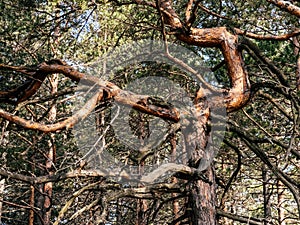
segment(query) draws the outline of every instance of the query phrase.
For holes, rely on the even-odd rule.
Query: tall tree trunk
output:
[[[215,180],[214,166],[212,164],[207,170],[206,174],[211,182],[210,184],[199,180],[192,181],[190,185],[190,193],[188,201],[188,207],[192,210],[189,213],[190,225],[216,225],[216,208],[215,210],[216,205]]]
[[[144,225],[146,224],[146,220],[145,213],[147,209],[147,200],[145,199],[138,199],[137,202],[137,216],[136,225]],[[142,161],[139,166],[140,166],[139,171],[140,169],[139,173],[142,175],[144,172],[144,161]],[[143,187],[145,185],[140,184],[139,187]]]
[[[28,225],[34,225],[34,211],[33,209],[35,201],[35,189],[33,185],[30,185],[30,200],[29,204],[31,208],[29,211],[29,214]]]
[[[176,140],[175,133],[174,133],[170,140],[171,146],[171,162],[175,163],[176,155]],[[176,220],[179,216],[179,204],[177,199],[173,200],[173,208],[174,220]],[[176,183],[178,182],[176,177],[172,177],[172,183]],[[176,193],[172,193],[172,197],[175,198],[177,197],[177,195]],[[179,222],[175,224],[175,225],[179,225]]]
[[[269,224],[268,219],[272,218],[271,217],[271,212],[270,197],[268,181],[267,169],[266,171],[265,165],[262,166],[262,171],[263,187],[264,205],[264,219],[265,217],[264,225],[268,225]]]
[[[281,225],[286,225],[285,219],[285,215],[283,205],[285,199],[284,196],[284,188],[283,184],[279,181],[277,183],[277,188],[278,204],[278,224]]]
[[[216,225],[216,193],[215,176],[214,167],[212,163],[206,170],[205,174],[209,181],[209,184],[201,180],[194,180],[190,183],[189,187],[188,208],[192,211],[188,212],[187,211],[189,218],[191,225]],[[205,92],[202,88],[198,91],[194,102],[196,110],[192,118],[197,118],[196,122],[195,120],[186,121],[186,129],[188,132],[185,137],[186,147],[187,145],[187,150],[190,154],[189,159],[189,165],[195,168],[199,168],[200,163],[205,154],[206,149],[208,145],[209,136],[211,135],[211,131],[209,123],[210,114],[210,110],[205,97]]]
[[[44,221],[44,225],[50,225],[51,223],[52,200],[53,192],[53,184],[52,182],[48,182],[44,184],[43,192],[44,194],[43,212],[42,216]],[[55,162],[56,151],[55,140],[55,136],[52,132],[50,135],[50,139],[48,143],[49,150],[47,154],[47,158],[45,164],[45,168],[48,174],[49,175],[53,175],[53,166]],[[53,54],[55,58],[57,57],[59,52],[58,51],[60,31],[59,21],[57,19],[56,22],[56,27],[54,31],[54,38],[52,48]],[[57,93],[58,89],[58,74],[54,74],[49,77],[49,80],[51,88],[51,93],[52,95]],[[51,122],[55,122],[56,120],[57,114],[57,110],[56,105],[53,105],[50,110],[49,113],[49,121]],[[57,18],[59,18],[59,14],[57,14]]]
[[[51,210],[53,190],[53,184],[52,182],[44,183],[44,187],[43,192],[45,196],[44,198],[43,209],[43,215],[44,224],[46,225],[50,225],[51,223]],[[50,134],[50,139],[48,142],[49,150],[47,156],[45,167],[47,171],[48,175],[53,175],[53,165],[55,161],[56,149],[55,142],[55,138],[54,134]],[[51,94],[55,94],[57,92],[58,88],[58,76],[59,75],[55,74],[50,77],[50,83],[52,88],[51,93]],[[55,121],[57,112],[56,106],[53,106],[50,111],[49,114],[49,121]]]
[[[297,58],[296,69],[297,87],[298,90],[300,90],[300,57],[299,55],[300,45],[298,37],[293,37],[294,50],[294,54]]]
[[[143,146],[145,145],[144,139],[149,135],[149,131],[147,128],[147,124],[146,120],[142,114],[140,113],[138,113],[138,118],[137,118],[139,122],[138,121],[137,127],[135,131],[140,141],[142,147]],[[145,225],[146,223],[146,218],[145,213],[148,207],[147,204],[147,200],[145,199],[138,199],[137,202],[137,217],[136,224],[139,225]],[[145,164],[145,160],[147,159],[142,157],[138,163],[139,163],[139,173],[141,176],[144,174]],[[143,187],[144,186],[143,184],[139,184],[139,187]],[[143,150],[138,151],[142,154],[143,154]]]
[[[5,178],[1,179],[0,180],[0,225],[2,224],[1,217],[2,219],[3,206],[3,202],[2,202],[4,194],[5,186]],[[1,160],[3,162],[3,166],[7,165],[6,164],[6,159],[7,161],[6,157],[7,153],[4,152],[2,155]],[[0,140],[0,144],[1,142],[3,140]]]
[[[3,206],[3,202],[2,202],[4,194],[5,186],[5,178],[0,177],[0,225],[2,224],[2,220]],[[2,127],[2,133],[0,139],[0,145],[6,146],[5,145],[6,141],[5,139],[5,135],[4,133],[9,123],[7,122],[6,121],[5,126]],[[6,159],[7,153],[5,152],[3,152],[1,157],[0,159],[2,162],[3,169],[6,166],[7,158]]]
[[[2,216],[3,206],[3,202],[2,204],[3,197],[5,186],[5,180],[4,178],[0,180],[0,225],[2,224],[1,220]]]

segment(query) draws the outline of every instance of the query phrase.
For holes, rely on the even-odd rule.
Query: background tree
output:
[[[300,218],[299,137],[299,92],[300,88],[299,27],[300,5],[295,1],[193,1],[172,1],[168,0],[148,1],[139,0],[87,1],[21,1],[13,2],[2,0],[0,4],[1,9],[0,42],[0,122],[2,126],[0,141],[1,164],[0,175],[0,222],[8,224],[238,224],[296,224]],[[224,99],[215,98],[212,105],[205,101],[209,88],[214,85],[207,80],[200,86],[189,77],[188,73],[163,63],[146,62],[129,65],[117,71],[107,81],[91,74],[87,68],[98,61],[100,57],[126,43],[143,39],[162,40],[176,43],[189,49],[202,58],[214,73],[220,85],[216,90],[224,94]],[[87,145],[77,145],[71,128],[89,114],[95,118],[99,135],[98,147],[104,146],[115,158],[130,165],[138,166],[141,177],[147,165],[153,165],[164,159],[167,154],[171,159],[180,147],[194,150],[190,157],[180,167],[176,167],[172,176],[159,183],[130,186],[107,178],[105,171],[94,168],[83,156],[84,149],[92,149]],[[185,146],[181,141],[179,121],[182,117],[168,99],[154,98],[159,96],[140,95],[126,91],[125,86],[131,82],[149,75],[168,78],[177,83],[188,92],[198,111],[193,114],[197,121],[187,121],[189,125],[199,128],[185,135]],[[142,144],[149,133],[149,122],[156,117],[164,118],[168,132],[162,143],[150,151],[145,152],[132,149],[119,140],[112,127],[111,115],[114,101],[132,108],[127,119],[133,132]],[[199,163],[204,154],[203,150],[207,144],[211,109],[224,106],[229,114],[226,136],[218,155],[208,169],[202,173],[197,170]],[[74,99],[80,98],[80,90],[74,89],[80,80],[96,86],[95,93],[74,113]],[[104,59],[97,68],[104,74],[109,68]],[[88,140],[88,133],[80,133],[81,141]],[[171,55],[166,51],[165,56],[174,61]]]

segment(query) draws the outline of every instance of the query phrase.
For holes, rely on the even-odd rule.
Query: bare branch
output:
[[[218,209],[217,212],[218,215],[221,216],[226,217],[235,221],[240,221],[238,222],[245,223],[251,225],[263,225],[264,220],[263,219],[253,218],[254,217],[241,216]]]
[[[242,44],[244,44],[253,52],[254,52],[260,61],[267,65],[267,66],[271,71],[273,73],[276,75],[281,84],[288,87],[289,85],[287,81],[287,78],[283,72],[269,59],[262,54],[259,49],[257,45],[253,42],[247,38],[245,38],[242,40]]]
[[[276,40],[278,41],[287,40],[291,38],[299,35],[300,33],[300,29],[296,29],[296,30],[290,33],[281,35],[263,35],[257,34],[250,32],[242,30],[238,28],[234,28],[234,30],[236,33],[237,34],[245,36],[251,38],[261,40]]]
[[[300,216],[300,202],[299,191],[300,183],[294,180],[281,170],[272,162],[269,159],[265,152],[252,140],[251,136],[247,133],[241,128],[236,126],[232,123],[231,122],[232,126],[231,125],[230,129],[240,135],[243,140],[248,147],[254,152],[277,177],[291,192],[292,193],[297,204],[298,209],[298,213]]]
[[[204,6],[200,4],[199,3],[199,8],[200,8],[205,12],[213,16],[224,19],[229,20],[231,19],[228,17],[223,16],[210,10]]]
[[[195,177],[199,178],[205,182],[209,183],[209,181],[201,172],[196,169],[182,164],[171,163],[167,163],[162,165],[161,166],[150,173],[142,177],[142,182],[148,183],[152,183],[157,179],[171,172],[172,173],[177,173],[186,174],[186,175]]]
[[[0,175],[5,177],[22,181],[31,184],[37,184],[51,182],[55,182],[63,180],[76,178],[83,177],[119,177],[123,179],[129,179],[131,176],[124,171],[119,172],[109,171],[102,169],[96,169],[84,170],[78,169],[70,172],[44,176],[36,177],[28,176],[16,173],[10,172],[4,169],[0,169]],[[141,179],[141,181],[150,184],[160,177],[164,175],[168,172],[175,174],[176,173],[184,174],[188,177],[193,177],[196,179],[201,179],[209,183],[207,179],[201,172],[194,168],[184,165],[172,163],[168,163],[161,166],[157,169],[145,175]]]

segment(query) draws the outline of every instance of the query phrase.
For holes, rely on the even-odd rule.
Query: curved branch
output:
[[[44,124],[24,119],[20,117],[0,109],[0,117],[17,124],[25,128],[47,132],[51,132],[67,128],[72,128],[77,123],[88,115],[96,106],[99,101],[106,101],[114,98],[115,101],[133,108],[145,113],[167,119],[175,122],[179,122],[179,112],[174,107],[169,104],[161,104],[158,102],[152,102],[150,96],[142,95],[137,95],[131,92],[122,90],[116,85],[110,82],[100,79],[96,77],[87,75],[76,70],[72,67],[57,59],[42,63],[35,68],[17,67],[0,65],[0,69],[6,69],[20,72],[24,74],[31,74],[32,81],[27,82],[19,87],[9,91],[4,92],[0,92],[0,99],[14,98],[19,95],[18,103],[26,100],[37,92],[43,81],[48,74],[60,73],[74,81],[89,85],[96,85],[95,88],[98,88],[97,93],[90,99],[86,103],[81,109],[72,116],[61,122],[58,122],[54,124]],[[40,78],[37,81],[36,77]]]
[[[28,80],[23,84],[13,89],[6,91],[0,91],[0,100],[6,102],[18,103],[23,101],[27,99],[36,93],[37,89],[38,90],[48,74],[35,71],[29,71],[32,69],[23,67],[17,67],[0,64],[0,69],[5,69],[14,71],[22,73],[28,75],[30,75],[30,79]]]
[[[206,176],[200,171],[196,169],[182,164],[171,163],[167,163],[160,166],[156,169],[141,178],[141,181],[147,183],[152,183],[157,179],[163,176],[164,176],[170,172],[175,173],[182,175],[184,174],[185,175],[191,176],[194,178],[200,179],[201,180],[207,183],[211,183],[210,182]]]
[[[81,177],[85,178],[90,177],[120,177],[126,179],[130,179],[130,175],[124,171],[120,172],[110,171],[102,169],[93,169],[85,170],[77,169],[73,171],[64,173],[60,173],[52,175],[40,176],[38,177],[28,176],[16,173],[10,172],[4,169],[0,169],[0,175],[4,177],[8,177],[17,180],[22,181],[29,184],[38,184],[50,182],[54,182]],[[172,163],[168,163],[163,165],[151,172],[141,177],[141,181],[146,183],[150,185],[157,179],[163,176],[169,172],[184,175],[187,177],[192,177],[195,179],[200,179],[205,182],[210,183],[210,182],[205,176],[202,172],[194,168],[184,165]]]
[[[250,97],[250,85],[248,79],[248,75],[245,69],[244,69],[242,56],[238,50],[238,37],[234,35],[229,33],[225,27],[221,27],[217,28],[195,29],[192,28],[189,34],[180,33],[177,36],[178,39],[186,43],[203,47],[217,47],[221,48],[227,67],[228,71],[228,75],[231,81],[231,88],[225,92],[225,102],[228,112],[236,110],[244,106],[248,101]]]
[[[18,116],[12,114],[1,109],[0,110],[0,117],[1,117],[9,121],[17,124],[25,128],[34,130],[38,130],[44,132],[52,132],[66,128],[71,128],[78,122],[83,119],[95,108],[99,98],[100,100],[103,96],[103,92],[97,92],[83,107],[72,116],[61,122],[58,122],[54,124],[43,124],[36,122],[24,119]]]
[[[221,48],[225,61],[227,65],[228,73],[229,79],[230,77],[232,87],[228,91],[224,92],[225,96],[225,104],[229,112],[239,109],[247,103],[250,97],[250,85],[248,79],[248,75],[243,65],[243,60],[238,48],[238,37],[228,32],[225,27],[209,28],[202,29],[196,28],[192,28],[188,31],[180,21],[177,15],[173,9],[170,0],[164,0],[161,4],[163,14],[165,23],[173,29],[179,31],[175,34],[178,40],[185,42],[185,43],[202,47],[216,47]]]

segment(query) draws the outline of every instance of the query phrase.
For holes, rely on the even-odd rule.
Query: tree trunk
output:
[[[0,225],[2,224],[1,217],[2,219],[3,206],[3,202],[2,202],[4,194],[5,186],[5,178],[1,179],[0,180]],[[3,153],[1,159],[3,163],[3,167],[4,166],[6,165],[6,157],[7,153]]]
[[[35,189],[33,185],[30,185],[30,200],[29,204],[31,208],[29,211],[29,214],[28,225],[34,225],[34,211],[33,209],[35,205],[34,206],[35,200]]]
[[[272,218],[271,217],[271,211],[269,187],[268,182],[268,178],[267,171],[264,165],[262,167],[262,171],[263,187],[264,205],[264,219],[265,217],[264,225],[268,225],[269,224],[268,219]]]
[[[215,182],[215,178],[214,168],[212,164],[207,170],[206,174],[209,179],[212,183],[210,184],[204,182],[200,180],[192,181],[189,187],[190,189],[190,193],[188,201],[188,206],[190,210],[189,217],[191,225],[216,225],[216,211],[215,207],[216,205]]]
[[[176,139],[175,134],[173,134],[170,141],[171,145],[171,162],[175,163],[176,155]],[[179,203],[177,199],[173,200],[173,210],[174,220],[178,219],[179,215]],[[172,183],[176,183],[178,182],[176,177],[172,177]],[[172,197],[175,198],[177,197],[177,195],[176,193],[172,193]],[[175,223],[175,225],[179,225],[179,221],[178,223]]]
[[[294,51],[294,55],[297,57],[296,70],[297,85],[297,89],[300,90],[300,55],[299,57],[300,44],[298,38],[299,37],[293,37]]]
[[[44,184],[43,192],[44,194],[43,210],[42,215],[44,223],[44,225],[50,225],[51,223],[52,200],[53,190],[53,184],[52,182],[48,182]],[[50,135],[50,139],[48,142],[49,150],[47,154],[47,160],[46,158],[45,168],[48,175],[53,175],[53,166],[55,162],[56,151],[55,140],[55,135],[51,133]],[[57,57],[58,52],[57,48],[59,45],[60,28],[58,19],[55,21],[57,25],[54,31],[54,42],[52,46],[52,50],[55,57]],[[50,76],[49,80],[51,88],[51,94],[56,94],[58,90],[58,74],[54,74]],[[56,120],[57,114],[57,110],[56,105],[53,105],[50,110],[49,113],[49,121],[51,122],[55,122]]]
[[[214,165],[212,164],[206,169],[205,174],[209,181],[209,184],[201,180],[192,180],[188,188],[189,188],[188,207],[187,213],[191,225],[216,225],[216,194],[215,178]],[[185,139],[187,150],[190,154],[189,159],[189,166],[196,168],[199,168],[200,162],[204,156],[208,143],[209,137],[211,134],[211,130],[209,126],[210,110],[208,105],[205,99],[205,92],[202,88],[198,91],[194,102],[196,110],[193,116],[197,118],[197,121],[191,120],[186,122],[187,127],[185,129],[189,132],[185,135]]]
[[[278,181],[277,186],[278,205],[278,224],[281,225],[286,225],[285,219],[285,215],[283,205],[285,200],[284,195],[284,187],[280,181]]]
[[[2,204],[3,197],[5,186],[5,180],[4,178],[0,180],[0,225],[2,224],[1,220],[2,216],[2,210],[3,212],[2,206],[3,208],[3,202]]]

